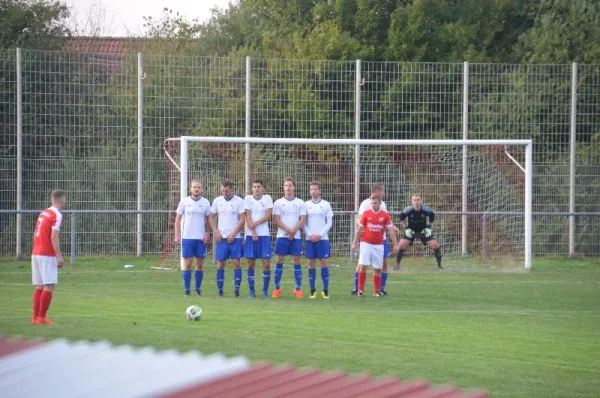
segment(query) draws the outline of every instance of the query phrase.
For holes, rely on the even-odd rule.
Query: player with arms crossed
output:
[[[241,235],[240,231],[244,228],[245,220],[245,216],[244,201],[238,196],[233,194],[233,182],[229,180],[224,180],[221,185],[221,190],[222,196],[218,197],[214,200],[210,211],[209,222],[214,232],[214,236],[216,243],[215,252],[215,256],[218,263],[216,274],[216,279],[218,291],[218,297],[222,297],[224,282],[226,261],[231,258],[234,268],[234,291],[235,297],[239,297],[239,291],[242,279],[242,271],[240,267],[240,260],[243,248]],[[218,226],[215,220],[218,214]]]
[[[196,296],[200,296],[203,277],[203,265],[206,254],[206,248],[210,240],[210,236],[206,229],[208,217],[210,213],[210,203],[206,198],[202,197],[203,187],[199,180],[195,179],[191,181],[190,191],[191,195],[181,200],[178,206],[175,222],[175,232],[174,243],[181,243],[183,261],[182,274],[185,296],[190,296],[191,280],[191,271],[192,259],[195,258],[195,292]]]
[[[248,266],[247,273],[247,278],[250,291],[248,297],[251,298],[255,297],[255,267],[256,259],[261,259],[263,267],[263,283],[262,298],[268,298],[268,290],[271,276],[270,265],[270,260],[272,256],[271,247],[270,231],[268,222],[272,216],[273,204],[271,196],[263,193],[263,184],[261,180],[255,180],[252,185],[252,195],[247,195],[244,200],[244,204],[247,226],[246,237],[244,247],[244,255],[247,259]]]
[[[381,271],[381,292],[384,296],[388,294],[385,289],[386,287],[388,275],[388,259],[390,251],[387,237],[384,232],[384,248],[383,267]],[[374,184],[371,188],[371,196],[375,195],[379,197],[381,201],[381,209],[387,212],[387,206],[383,199],[385,192],[385,188],[383,184]],[[371,208],[371,200],[370,197],[363,201],[359,207],[358,214],[356,217],[356,228],[358,228],[358,224],[364,212]],[[354,288],[351,294],[356,295],[358,291],[358,278],[359,268],[357,265],[354,275]],[[394,225],[394,230],[397,234],[399,231]]]
[[[434,251],[434,255],[436,259],[438,270],[443,270],[441,262],[442,257],[439,245],[432,232],[432,226],[435,219],[435,213],[429,207],[422,205],[421,195],[415,194],[411,198],[412,205],[404,209],[400,216],[401,223],[404,228],[404,233],[398,245],[396,259],[396,264],[395,269],[400,269],[400,264],[406,248],[413,243],[415,238],[419,237],[424,245],[428,246]]]
[[[306,209],[305,202],[295,196],[295,180],[290,177],[286,177],[284,181],[284,197],[275,201],[273,211],[274,221],[278,228],[275,249],[275,253],[277,256],[277,261],[274,278],[275,278],[275,288],[272,294],[273,299],[279,297],[281,293],[280,283],[283,275],[283,266],[286,256],[291,255],[293,259],[294,268],[295,286],[293,293],[298,299],[302,298],[301,281],[302,283],[302,269],[300,261],[300,257],[302,253],[301,230],[306,222]]]
[[[395,251],[397,243],[395,229],[392,223],[391,217],[387,211],[381,209],[381,196],[373,194],[370,199],[371,207],[363,213],[357,228],[352,247],[353,252],[357,252],[359,248],[359,239],[360,241],[360,246],[358,266],[358,289],[357,296],[364,296],[364,290],[366,278],[366,268],[371,264],[373,268],[373,277],[374,296],[381,297],[385,295],[381,292],[381,271],[383,266],[384,254],[384,238],[385,230],[387,229]]]
[[[62,267],[64,262],[60,248],[59,234],[62,222],[62,215],[59,211],[66,205],[66,195],[64,191],[60,190],[56,190],[51,193],[51,200],[52,206],[44,210],[38,217],[35,230],[32,254],[32,283],[35,287],[33,297],[33,311],[32,324],[45,324],[52,325],[56,323],[47,318],[47,314],[53,295],[54,288],[58,281],[58,268]]]
[[[328,232],[332,226],[333,212],[329,202],[321,198],[321,190],[319,181],[314,181],[310,183],[310,190],[311,200],[305,201],[307,216],[307,221],[304,227],[306,243],[306,251],[305,255],[309,262],[309,269],[308,269],[310,289],[310,299],[316,298],[316,259],[320,259],[321,273],[323,288],[322,297],[327,300],[329,297],[328,284],[329,286],[329,275],[328,260],[331,250],[328,236]]]

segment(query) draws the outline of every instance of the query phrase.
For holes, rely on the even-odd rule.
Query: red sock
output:
[[[44,318],[47,314],[52,298],[52,292],[45,289],[41,295],[40,302],[39,316]]]
[[[40,301],[43,290],[41,289],[35,288],[32,301],[33,301],[33,317],[38,317],[40,312]]]
[[[366,280],[366,272],[359,272],[358,275],[358,290],[360,291],[364,291],[365,284]]]
[[[381,275],[379,275],[373,274],[372,280],[373,278],[374,293],[376,293],[380,291],[381,287]]]

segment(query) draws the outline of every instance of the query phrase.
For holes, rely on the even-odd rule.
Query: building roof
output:
[[[249,360],[243,357],[228,358],[220,354],[203,355],[197,352],[180,353],[172,350],[158,351],[152,348],[135,348],[129,345],[114,346],[107,342],[71,342],[61,339],[48,342],[3,339],[0,335],[0,389],[4,398],[30,396],[91,397],[166,397],[173,398],[226,397],[297,398],[309,396],[356,397],[366,396],[391,397],[441,397],[482,398],[488,395],[481,391],[465,392],[453,386],[432,387],[424,380],[404,381],[394,378],[376,380],[367,375],[351,376],[339,371],[324,373],[316,369],[299,370],[289,365],[275,366],[265,363],[250,364]]]

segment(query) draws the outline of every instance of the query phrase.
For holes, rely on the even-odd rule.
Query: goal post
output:
[[[205,194],[211,202],[219,193],[220,180],[227,178],[237,182],[237,194],[243,198],[251,182],[249,178],[268,179],[275,184],[283,183],[282,177],[289,175],[300,181],[302,191],[297,195],[305,200],[309,200],[307,183],[312,179],[327,179],[324,200],[334,193],[333,210],[345,214],[352,210],[356,211],[355,198],[357,193],[366,199],[369,184],[378,182],[394,186],[394,190],[387,190],[385,199],[391,212],[396,214],[410,203],[410,192],[423,192],[425,204],[429,204],[442,220],[450,213],[454,224],[445,226],[446,250],[457,256],[464,255],[463,216],[484,216],[483,236],[490,239],[489,244],[494,245],[514,239],[519,241],[519,257],[523,258],[522,267],[531,269],[533,223],[532,225],[533,140],[480,140],[476,139],[438,140],[314,139],[195,136],[183,136],[164,141],[179,145],[176,157],[166,153],[170,162],[177,163],[180,198],[188,197],[189,178],[200,178],[205,185]],[[470,166],[468,191],[472,198],[469,207],[463,206],[462,189],[455,186],[461,182],[465,152]],[[349,223],[343,228],[333,229],[344,235],[349,235],[353,228],[350,216],[333,222]],[[266,190],[275,200],[282,196],[280,185]],[[486,226],[486,217],[502,218],[501,222]],[[352,237],[334,238],[341,244],[347,244]],[[356,162],[356,148],[360,148],[360,162]],[[508,147],[515,148],[516,154],[509,153]],[[436,192],[434,200],[430,200],[432,190]],[[523,222],[512,220],[521,217]],[[445,245],[440,235],[440,245]]]

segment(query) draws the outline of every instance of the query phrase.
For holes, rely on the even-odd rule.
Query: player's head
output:
[[[412,206],[415,210],[419,210],[420,209],[422,205],[422,201],[421,196],[420,194],[413,194],[413,195],[411,200]]]
[[[51,194],[51,198],[52,206],[58,209],[60,209],[65,206],[66,202],[66,193],[62,190],[53,190]]]
[[[312,199],[315,200],[320,198],[321,194],[321,189],[320,182],[318,181],[312,181],[309,188],[310,194]]]
[[[375,184],[371,186],[371,196],[376,195],[382,200],[384,196],[385,192],[385,188],[383,184]]]
[[[296,181],[292,178],[287,176],[284,180],[284,190],[285,196],[294,196],[295,191]]]
[[[197,179],[193,179],[191,182],[190,187],[190,191],[192,195],[192,196],[197,197],[201,196],[203,192],[203,187],[201,182]]]
[[[377,212],[380,210],[381,204],[381,199],[379,195],[373,194],[372,194],[370,198],[371,209],[375,212]]]
[[[221,191],[222,195],[226,198],[231,198],[233,195],[233,183],[231,180],[227,179],[221,183]]]
[[[255,197],[260,197],[263,193],[264,185],[263,187],[263,182],[260,180],[254,180],[252,186],[252,192]]]

